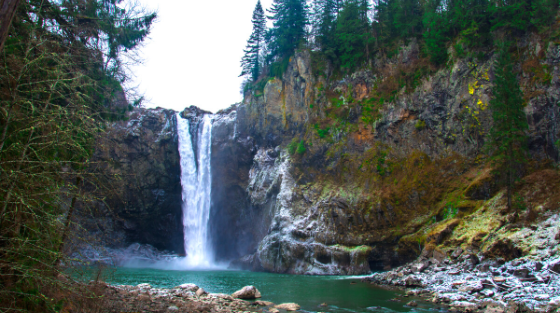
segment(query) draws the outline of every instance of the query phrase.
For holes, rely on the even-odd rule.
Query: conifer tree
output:
[[[337,53],[340,59],[341,66],[351,70],[355,69],[364,58],[367,46],[366,37],[368,24],[367,17],[367,6],[357,0],[348,0],[345,4],[337,20],[337,25],[335,35]]]
[[[523,109],[524,104],[523,97],[519,84],[513,69],[513,63],[505,45],[504,45],[500,54],[494,65],[495,77],[493,92],[494,97],[490,102],[490,108],[492,109],[493,125],[490,134],[490,145],[494,150],[492,156],[492,160],[497,166],[507,188],[507,203],[509,210],[511,207],[512,191],[515,180],[523,163],[526,161],[526,132],[528,128],[527,118]]]
[[[241,61],[242,71],[240,76],[251,75],[252,80],[256,81],[261,72],[262,55],[264,48],[264,37],[266,29],[266,21],[263,9],[260,0],[258,1],[253,12],[252,20],[253,28],[251,35],[247,43],[246,49],[244,51],[244,55]]]
[[[308,19],[309,9],[305,0],[274,0],[272,7],[268,12],[273,15],[267,17],[273,21],[273,27],[270,32],[271,40],[271,57],[279,59],[290,56],[298,46],[305,40],[306,30],[306,25],[308,25]]]
[[[432,63],[439,65],[445,63],[448,57],[446,45],[448,38],[447,34],[449,25],[447,16],[448,16],[447,12],[441,9],[443,5],[441,0],[426,1],[424,6],[423,21],[424,29],[423,36],[425,43],[425,49],[430,58]]]
[[[338,12],[337,0],[316,0],[313,2],[312,23],[313,33],[320,48],[323,53],[330,57],[334,57],[333,52],[334,54],[334,31],[336,28],[336,20]]]

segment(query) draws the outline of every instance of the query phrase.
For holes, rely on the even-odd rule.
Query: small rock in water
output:
[[[322,303],[318,306],[321,307],[327,307],[328,306],[327,303]]]
[[[196,291],[200,288],[197,285],[190,283],[186,284],[183,284],[176,287],[176,288],[183,289],[189,291],[197,292]]]
[[[283,309],[289,311],[295,311],[300,309],[300,307],[298,304],[294,303],[281,303],[283,304],[276,305],[275,308],[278,309]]]
[[[208,293],[202,288],[200,288],[196,291],[196,295],[200,297],[200,296],[205,295]]]
[[[382,307],[378,306],[374,306],[366,308],[369,310],[373,310],[374,311],[382,309]]]
[[[260,298],[261,296],[260,292],[253,286],[246,286],[242,288],[242,289],[235,292],[232,295],[233,298],[246,299],[251,299]]]
[[[415,301],[411,301],[407,303],[407,306],[413,307],[417,307],[418,305],[419,304]]]
[[[273,302],[265,301],[258,300],[253,303],[260,306],[269,306],[274,304]]]
[[[271,313],[279,313],[279,310],[275,308],[270,308],[269,311]]]

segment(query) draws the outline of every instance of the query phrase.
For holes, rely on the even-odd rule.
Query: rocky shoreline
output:
[[[430,257],[422,256],[413,262],[386,272],[376,273],[362,280],[381,286],[393,286],[406,289],[408,295],[420,296],[431,302],[448,307],[450,311],[461,312],[507,313],[522,312],[560,312],[560,257],[551,257],[539,259],[525,257],[506,262],[502,259],[484,260],[482,256],[463,252],[460,247],[449,257]]]
[[[513,313],[520,312],[560,312],[560,257],[554,256],[539,259],[527,257],[516,259],[506,262],[502,259],[486,259],[481,255],[466,252],[459,248],[449,257],[439,255],[433,251],[430,257],[423,255],[413,262],[386,272],[376,273],[369,277],[363,278],[362,281],[384,287],[406,289],[406,297],[393,300],[401,302],[418,297],[442,307],[451,312]],[[231,295],[209,293],[194,284],[184,284],[170,289],[153,287],[145,283],[136,286],[124,285],[115,286],[103,284],[102,294],[105,301],[105,312],[265,312],[275,313],[299,310],[299,305],[292,303],[275,304],[271,302],[256,300],[262,296],[254,286],[247,286]],[[413,300],[405,304],[412,309],[419,304]]]
[[[267,301],[248,301],[246,300],[261,298],[260,292],[253,286],[247,286],[231,295],[210,293],[194,284],[184,284],[170,289],[153,287],[146,283],[135,286],[125,285],[116,286],[110,285],[104,285],[103,297],[105,301],[105,312],[119,313],[124,312],[171,312],[175,313],[182,312],[203,312],[220,313],[243,312],[264,312],[277,313],[281,311],[296,311],[301,307],[294,303],[275,304]]]

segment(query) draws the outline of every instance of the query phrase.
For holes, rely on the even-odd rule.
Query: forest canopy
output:
[[[259,64],[252,62],[252,68],[260,68],[259,73],[264,76],[279,77],[287,65],[287,59],[299,48],[311,49],[319,59],[330,63],[335,69],[347,73],[364,66],[371,57],[378,53],[389,53],[399,41],[415,38],[420,40],[423,52],[429,59],[431,63],[437,66],[445,64],[448,59],[448,47],[453,44],[459,52],[469,48],[473,49],[496,45],[492,32],[500,30],[514,37],[528,31],[544,32],[548,30],[554,21],[558,10],[558,0],[524,0],[502,1],[478,0],[384,0],[374,1],[373,5],[367,0],[313,0],[309,1],[291,0],[275,0],[267,18],[273,22],[273,28],[258,31],[265,34],[265,45],[258,44]],[[255,56],[255,46],[250,38],[248,43],[249,51]],[[258,79],[253,76],[249,79],[255,83]],[[251,71],[245,70],[243,76]]]

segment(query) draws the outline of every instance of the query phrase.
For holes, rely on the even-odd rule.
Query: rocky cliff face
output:
[[[489,201],[504,201],[491,170],[481,159],[492,122],[489,106],[493,76],[492,66],[495,55],[488,50],[477,57],[454,58],[448,67],[437,70],[421,62],[417,43],[413,40],[391,58],[381,57],[375,60],[371,69],[354,73],[338,80],[333,79],[329,71],[312,73],[310,52],[298,52],[291,60],[282,80],[270,79],[263,90],[247,94],[243,103],[219,114],[224,132],[232,139],[215,143],[217,150],[230,151],[231,162],[222,161],[232,167],[214,167],[216,175],[218,189],[235,188],[223,198],[239,203],[238,209],[230,210],[219,201],[215,204],[233,215],[223,219],[234,221],[243,220],[229,236],[240,249],[223,255],[248,254],[234,262],[236,266],[278,272],[305,274],[357,274],[392,267],[414,259],[423,251],[429,255],[436,244],[445,251],[445,244],[463,246],[467,251],[488,252],[495,243],[491,238],[504,230],[499,227],[489,229],[478,235],[483,245],[468,240],[448,242],[454,228]],[[557,162],[559,158],[560,86],[558,59],[560,47],[552,42],[540,42],[538,37],[529,36],[519,41],[521,84],[527,100],[526,112],[530,127],[529,151],[534,160]],[[532,201],[529,197],[524,198],[527,206],[559,209],[559,205],[546,199]],[[286,148],[291,141],[303,145],[303,152],[290,154]],[[424,73],[420,79],[410,80],[410,74]],[[232,156],[240,151],[244,153],[243,157]],[[392,97],[380,101],[387,93]],[[459,219],[449,225],[451,218]]]
[[[136,109],[128,115],[128,121],[113,123],[102,139],[101,148],[96,152],[95,159],[105,166],[103,172],[111,177],[109,194],[105,202],[112,210],[109,228],[113,230],[113,237],[125,237],[114,245],[126,245],[132,243],[150,244],[159,249],[184,253],[183,242],[183,228],[181,216],[181,200],[180,167],[178,149],[178,140],[176,130],[176,111],[159,109]]]

